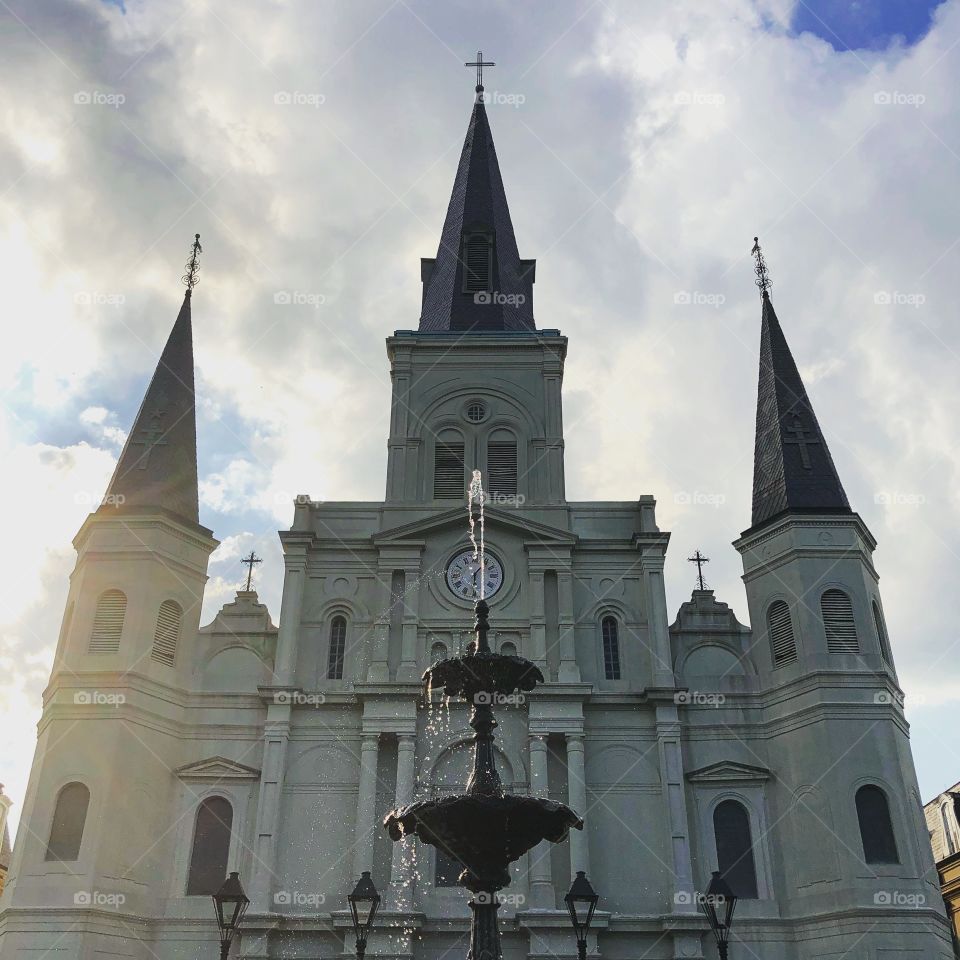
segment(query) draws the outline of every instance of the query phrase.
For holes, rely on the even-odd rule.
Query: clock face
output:
[[[465,550],[453,558],[448,565],[446,576],[448,586],[455,595],[464,600],[474,601],[480,597],[480,565],[479,558],[474,558],[473,550]],[[487,551],[484,564],[485,570],[484,598],[488,600],[498,592],[503,582],[503,573],[500,561]]]

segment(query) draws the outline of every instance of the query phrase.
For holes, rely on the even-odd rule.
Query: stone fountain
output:
[[[440,660],[422,675],[428,693],[442,687],[446,696],[460,696],[472,705],[470,725],[474,731],[472,772],[462,794],[418,802],[391,812],[383,822],[394,842],[415,834],[421,842],[437,846],[464,866],[459,881],[474,894],[469,903],[472,912],[470,960],[501,960],[501,949],[497,922],[498,892],[510,883],[509,865],[545,839],[555,843],[565,839],[570,828],[583,829],[582,819],[566,805],[544,799],[506,794],[497,771],[493,745],[496,722],[491,706],[520,691],[529,692],[545,679],[534,663],[517,656],[505,656],[492,652],[488,640],[488,605],[482,596],[483,558],[481,539],[480,558],[480,596],[475,605],[475,641],[465,656]]]

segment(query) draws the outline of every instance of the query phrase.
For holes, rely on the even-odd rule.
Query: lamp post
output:
[[[578,871],[569,891],[564,898],[576,934],[579,960],[586,960],[587,952],[587,936],[599,898],[587,879],[584,871]]]
[[[250,901],[245,894],[239,880],[239,872],[231,872],[220,888],[212,897],[214,905],[221,945],[221,960],[227,960],[233,938],[241,923]]]
[[[738,898],[719,872],[714,871],[705,894],[698,898],[699,903],[705,913],[716,940],[720,960],[728,960],[728,944],[733,915]]]
[[[348,896],[354,930],[356,938],[356,954],[357,960],[364,960],[368,936],[381,901],[381,897],[373,884],[370,871],[363,871],[361,877],[353,891]]]

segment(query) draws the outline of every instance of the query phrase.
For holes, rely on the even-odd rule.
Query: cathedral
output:
[[[467,706],[424,691],[420,678],[431,662],[466,651],[482,576],[494,649],[531,659],[548,682],[498,708],[497,763],[507,790],[563,801],[585,819],[563,844],[540,843],[516,863],[499,912],[505,960],[573,958],[578,951],[562,899],[579,870],[600,895],[588,953],[613,960],[716,957],[716,946],[697,897],[717,870],[740,897],[729,949],[736,960],[941,960],[954,956],[923,814],[868,527],[850,505],[763,279],[752,517],[732,517],[752,628],[708,589],[697,589],[672,617],[665,600],[664,566],[670,535],[658,525],[656,500],[572,502],[565,499],[562,385],[568,342],[559,329],[536,324],[533,300],[536,262],[519,254],[480,84],[435,257],[421,261],[422,307],[419,322],[386,338],[392,388],[383,502],[321,502],[297,495],[289,528],[279,532],[286,564],[280,609],[271,613],[248,586],[203,626],[199,616],[215,534],[199,523],[191,282],[102,502],[73,539],[77,554],[0,912],[0,958],[183,960],[213,956],[219,946],[210,895],[236,870],[251,902],[233,953],[249,960],[350,956],[355,948],[346,897],[365,870],[384,899],[367,950],[383,960],[443,960],[466,955],[469,913],[457,863],[431,845],[390,841],[382,821],[394,807],[461,789],[468,771]],[[473,468],[483,471],[487,563],[479,569],[469,541],[466,491]]]

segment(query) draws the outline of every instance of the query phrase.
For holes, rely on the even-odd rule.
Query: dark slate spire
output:
[[[419,327],[420,331],[463,331],[472,330],[533,331],[532,287],[536,261],[520,259],[483,98],[483,87],[478,85],[476,99],[465,139],[436,258],[422,261],[423,303]]]
[[[120,457],[99,512],[108,514],[118,508],[126,513],[160,508],[198,524],[198,484],[191,307],[191,288],[187,289],[183,303]]]
[[[789,512],[825,513],[851,513],[850,507],[823,435],[777,318],[767,289],[762,287],[762,321],[754,470],[752,526],[757,526],[781,514]]]

